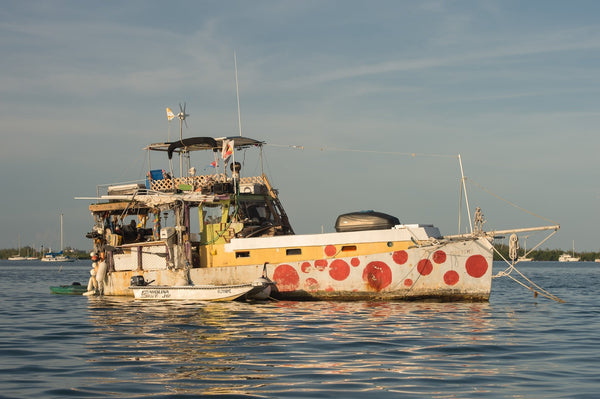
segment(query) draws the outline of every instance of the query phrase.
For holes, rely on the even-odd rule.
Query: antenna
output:
[[[234,58],[235,72],[236,92],[237,101],[238,119],[239,133],[240,137],[242,136],[241,117],[240,109],[239,94],[238,80],[237,67],[237,62],[236,53],[234,49]]]

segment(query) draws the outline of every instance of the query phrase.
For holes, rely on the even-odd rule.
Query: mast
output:
[[[462,155],[458,154],[459,165],[460,165],[462,187],[464,191],[466,205],[468,218],[470,225],[470,232],[473,233],[473,227],[471,218],[469,205],[466,186],[466,177],[465,179],[463,168],[461,156]],[[459,231],[460,229],[460,213],[459,215]],[[460,230],[459,233],[460,235]]]
[[[63,250],[63,213],[61,213],[60,216],[60,231],[61,253]]]
[[[236,53],[234,49],[234,56],[235,76],[236,90],[237,104],[238,118],[239,134],[240,138],[242,136],[241,117],[240,109],[239,94],[238,80],[237,67],[237,62]]]

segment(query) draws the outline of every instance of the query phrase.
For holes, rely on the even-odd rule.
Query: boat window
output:
[[[341,251],[343,252],[356,251],[357,249],[358,248],[354,245],[349,245],[347,246],[342,246],[342,247]]]
[[[301,249],[299,248],[289,248],[291,249],[286,249],[286,255],[301,255],[302,253]]]
[[[241,202],[238,210],[239,218],[240,220],[244,220],[252,224],[263,224],[266,222],[274,223],[275,219],[273,214],[270,209],[264,201],[245,201]]]
[[[205,204],[203,208],[203,220],[204,224],[213,224],[220,223],[221,221],[223,209],[223,204],[218,203],[214,204]]]
[[[250,255],[249,251],[236,251],[235,254],[236,258],[246,258],[250,257]]]

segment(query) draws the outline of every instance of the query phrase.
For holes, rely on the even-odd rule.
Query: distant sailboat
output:
[[[519,258],[519,262],[528,262],[533,261],[533,259],[527,257],[527,238],[530,236],[525,236],[524,245],[524,256]]]
[[[574,248],[575,250],[574,242],[573,240],[573,251],[571,256],[571,254],[565,253],[559,256],[559,262],[576,262],[580,261],[580,257],[575,257]]]
[[[21,248],[20,235],[19,233],[18,240],[18,255],[12,256],[7,259],[10,261],[21,261],[28,260],[28,258],[21,256]]]
[[[63,215],[61,212],[60,219],[60,226],[61,252],[52,252],[51,249],[46,253],[45,253],[41,259],[41,261],[48,262],[74,262],[75,259],[64,255],[63,252]]]
[[[32,244],[31,250],[32,248],[33,254],[29,254],[28,252],[28,256],[25,258],[28,260],[38,260],[39,258],[38,256],[34,256],[36,255],[36,251],[34,246]]]

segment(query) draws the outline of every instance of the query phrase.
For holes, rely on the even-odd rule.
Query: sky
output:
[[[332,232],[338,214],[371,209],[395,215],[404,223],[435,224],[445,235],[465,231],[467,214],[461,204],[459,153],[467,181],[467,196],[472,213],[478,205],[484,212],[487,231],[559,224],[562,228],[540,247],[582,251],[600,251],[600,161],[598,155],[600,148],[600,2],[539,0],[247,1],[6,1],[0,9],[0,128],[4,145],[0,146],[0,248],[32,247],[60,248],[60,217],[63,213],[64,245],[88,251],[93,244],[84,236],[91,228],[90,201],[74,198],[95,196],[97,185],[142,180],[148,167],[143,146],[179,135],[178,121],[167,122],[165,106],[177,111],[183,102],[189,115],[183,137],[239,135],[234,53],[237,60],[242,135],[266,141],[264,165],[297,233]],[[521,244],[531,248],[546,235],[521,235]]]

